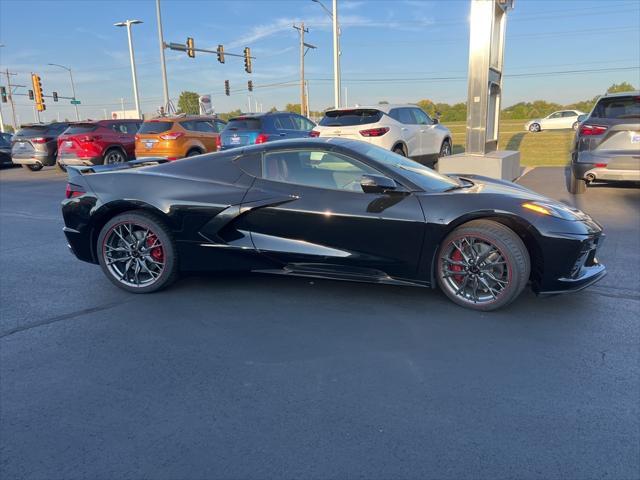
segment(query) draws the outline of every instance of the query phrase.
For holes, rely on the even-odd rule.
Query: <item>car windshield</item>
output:
[[[353,142],[350,147],[362,154],[391,169],[397,170],[399,174],[405,177],[426,191],[431,192],[440,192],[450,190],[461,186],[460,182],[453,178],[442,175],[429,168],[402,156],[377,146],[362,142]]]
[[[621,119],[640,118],[640,96],[635,95],[635,96],[630,95],[628,96],[622,96],[606,98],[603,98],[598,102],[591,115],[592,118],[615,119]]]
[[[341,110],[327,111],[319,124],[321,126],[351,126],[369,124],[378,122],[382,117],[382,112],[375,109],[354,109],[352,110]]]
[[[243,117],[237,118],[230,119],[228,123],[226,128],[229,130],[261,130],[261,121],[256,118],[250,118]]]
[[[165,132],[171,129],[173,125],[173,122],[161,121],[152,121],[150,122],[144,122],[138,131],[138,133],[143,134],[156,134]]]
[[[75,124],[77,125],[72,125],[67,128],[64,133],[66,135],[72,135],[92,132],[97,129],[97,124]]]

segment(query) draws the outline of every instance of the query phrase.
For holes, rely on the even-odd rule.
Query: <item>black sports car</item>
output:
[[[143,160],[112,166],[69,168],[69,182],[62,208],[69,247],[79,259],[98,264],[113,283],[129,292],[150,293],[169,285],[180,271],[215,270],[241,270],[379,283],[440,287],[453,302],[478,310],[492,310],[512,302],[529,282],[536,293],[548,294],[579,290],[599,280],[607,273],[594,254],[603,237],[601,227],[584,213],[512,183],[478,176],[444,176],[406,158],[364,142],[333,138],[286,140],[189,158],[171,163]]]

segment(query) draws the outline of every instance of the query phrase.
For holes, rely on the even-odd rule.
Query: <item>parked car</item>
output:
[[[525,124],[525,130],[532,132],[538,132],[543,130],[564,129],[569,129],[574,128],[575,123],[578,121],[578,117],[585,113],[578,110],[563,110],[554,112],[543,118],[535,119],[531,120]]]
[[[13,166],[11,155],[11,140],[12,134],[0,133],[0,165],[7,166]]]
[[[143,120],[126,119],[128,120],[106,120],[79,122],[71,124],[58,138],[58,150],[57,163],[63,170],[69,165],[92,165],[118,163],[135,158],[135,135]]]
[[[224,150],[241,146],[264,143],[268,141],[308,137],[315,124],[305,117],[295,113],[287,112],[268,112],[262,113],[245,114],[230,119],[220,138],[220,149]]]
[[[571,176],[569,190],[574,194],[584,193],[588,184],[594,181],[631,181],[640,182],[640,91],[606,94],[599,98],[590,114],[581,124],[575,136],[571,156]]]
[[[378,146],[426,165],[433,166],[440,157],[450,155],[452,151],[452,136],[450,130],[439,123],[438,119],[432,118],[420,108],[414,105],[390,105],[386,104],[373,107],[343,108],[327,111],[319,123],[310,134],[314,137],[336,137],[358,139]]]
[[[23,167],[33,171],[41,170],[45,166],[52,166],[56,164],[57,150],[57,138],[69,126],[69,122],[54,122],[46,124],[44,123],[28,124],[22,125],[20,129],[14,135],[12,141],[12,152],[11,152],[13,163],[22,165]]]
[[[222,120],[212,116],[177,116],[173,117],[162,117],[146,121],[141,126],[135,138],[135,158],[158,157],[174,160],[195,155],[216,151],[218,146],[218,140],[220,133],[226,125]]]
[[[529,283],[537,294],[575,291],[590,285],[607,274],[595,255],[602,236],[602,228],[585,213],[510,182],[470,175],[446,176],[380,147],[359,141],[338,138],[281,140],[152,166],[143,160],[94,168],[94,173],[70,170],[62,211],[68,243],[76,258],[99,265],[110,281],[130,293],[149,293],[170,285],[180,271],[235,270],[401,285],[439,287],[454,303],[476,310],[493,310],[511,303]]]

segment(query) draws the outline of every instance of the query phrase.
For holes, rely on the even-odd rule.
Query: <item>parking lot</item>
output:
[[[538,298],[529,291],[507,309],[483,314],[456,307],[437,290],[252,275],[186,277],[164,293],[135,296],[115,288],[97,267],[77,261],[67,250],[59,208],[67,178],[50,167],[36,173],[17,168],[0,170],[0,360],[1,432],[3,439],[0,466],[3,478],[399,478],[539,478],[543,479],[640,478],[640,326],[640,189],[627,186],[596,186],[577,198],[566,193],[564,168],[539,167],[528,172],[519,181],[530,188],[583,209],[604,225],[607,238],[599,255],[610,274],[597,285],[574,295]]]

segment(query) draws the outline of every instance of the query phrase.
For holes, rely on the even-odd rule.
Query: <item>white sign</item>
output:
[[[211,115],[215,113],[215,110],[212,104],[211,95],[201,95],[199,98],[199,110],[201,115]]]

